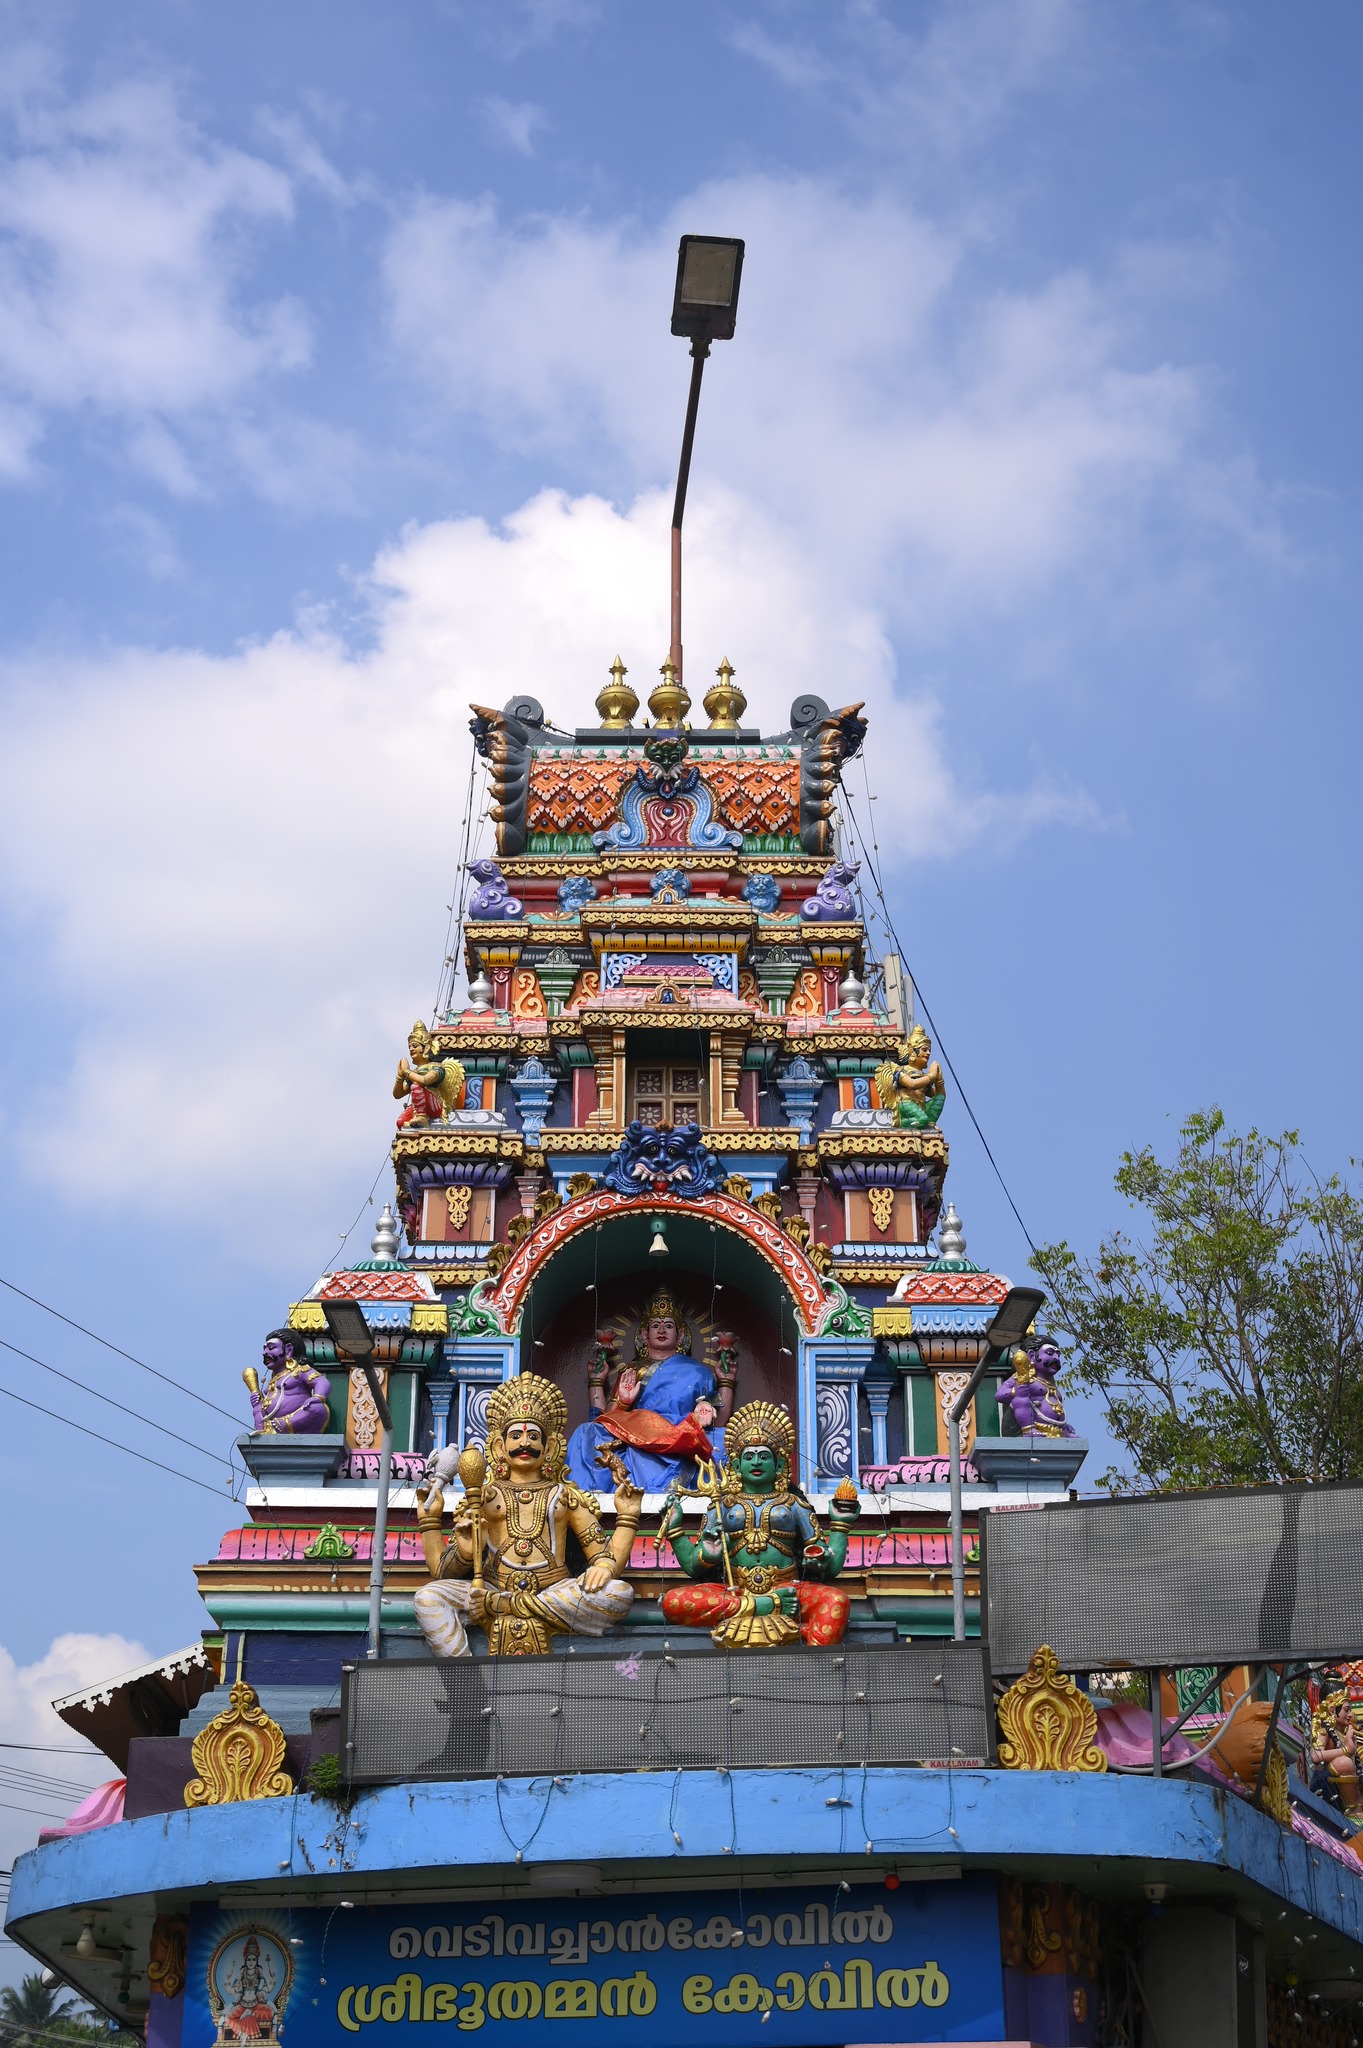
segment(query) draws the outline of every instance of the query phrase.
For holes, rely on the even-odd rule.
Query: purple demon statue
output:
[[[1012,1374],[998,1387],[998,1402],[1010,1410],[1020,1434],[1058,1438],[1075,1436],[1075,1431],[1065,1418],[1063,1401],[1056,1382],[1061,1366],[1061,1355],[1056,1345],[1046,1338],[1033,1338],[1025,1349],[1015,1350],[1012,1357]]]
[[[288,1328],[272,1331],[264,1341],[262,1363],[267,1379],[263,1389],[255,1367],[247,1368],[242,1375],[249,1392],[255,1432],[262,1434],[318,1434],[326,1431],[330,1380],[307,1362],[303,1337]]]

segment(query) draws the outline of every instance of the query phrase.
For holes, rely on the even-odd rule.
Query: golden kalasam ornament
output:
[[[747,704],[746,697],[733,681],[735,671],[725,656],[716,672],[719,681],[706,692],[703,702],[712,730],[737,731]]]
[[[611,682],[601,690],[595,701],[603,729],[620,730],[630,726],[639,706],[638,694],[624,681],[628,673],[618,653],[610,670]]]
[[[1107,1769],[1107,1756],[1096,1744],[1097,1717],[1093,1706],[1068,1675],[1060,1674],[1055,1652],[1044,1644],[1035,1652],[1025,1673],[1004,1693],[998,1704],[998,1717],[1006,1739],[999,1746],[999,1761],[1005,1768],[1030,1770],[1102,1772]]]
[[[679,728],[690,708],[691,702],[689,695],[679,681],[676,669],[670,658],[661,665],[660,674],[663,680],[650,692],[649,706],[655,725],[665,728]]]
[[[282,1730],[262,1709],[253,1686],[239,1678],[231,1687],[229,1707],[213,1719],[193,1741],[191,1754],[198,1776],[185,1787],[184,1802],[189,1808],[288,1795],[294,1788],[293,1779],[283,1767],[287,1744]]]

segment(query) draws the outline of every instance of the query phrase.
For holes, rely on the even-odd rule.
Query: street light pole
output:
[[[367,1658],[377,1661],[381,1655],[382,1607],[388,1512],[393,1450],[393,1422],[386,1396],[371,1362],[375,1342],[359,1303],[349,1299],[323,1301],[323,1314],[336,1349],[361,1368],[380,1423],[380,1454],[369,1589]]]
[[[671,529],[671,625],[669,657],[677,684],[682,680],[683,658],[681,630],[682,604],[682,528],[698,407],[704,364],[709,352],[709,341],[699,336],[691,344],[692,368]]]
[[[682,528],[704,365],[713,340],[733,338],[744,248],[742,239],[683,235],[680,243],[671,330],[675,336],[690,337],[692,368],[671,529],[671,584],[669,661],[675,685],[681,685],[683,662],[681,616],[682,594]]]

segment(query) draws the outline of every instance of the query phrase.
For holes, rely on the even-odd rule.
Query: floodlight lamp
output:
[[[986,1333],[986,1341],[991,1350],[1007,1352],[1022,1342],[1046,1298],[1041,1290],[1025,1287],[1015,1287],[1010,1289],[993,1318]]]
[[[681,237],[671,327],[673,335],[704,342],[733,338],[744,251],[743,239],[687,235]]]
[[[337,1348],[352,1359],[363,1360],[371,1354],[374,1348],[374,1338],[358,1302],[348,1299],[324,1300],[322,1306],[327,1328]]]

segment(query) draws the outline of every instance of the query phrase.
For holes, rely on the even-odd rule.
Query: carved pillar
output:
[[[890,1404],[895,1391],[895,1383],[888,1380],[867,1380],[863,1383],[870,1414],[872,1437],[872,1463],[882,1466],[888,1463],[887,1421]]]
[[[711,1045],[719,1038],[721,1086],[718,1115],[715,1120],[721,1126],[747,1126],[749,1121],[737,1103],[745,1048],[745,1034],[731,1032],[712,1034]]]
[[[458,1382],[453,1377],[447,1378],[443,1377],[428,1379],[426,1390],[431,1403],[433,1423],[432,1451],[438,1452],[446,1447],[449,1441],[449,1420],[455,1397],[459,1390]]]
[[[528,1169],[516,1175],[516,1185],[522,1216],[533,1221],[535,1203],[544,1184],[544,1177],[538,1170]]]
[[[587,1124],[592,1128],[607,1130],[623,1129],[626,1094],[625,1033],[623,1029],[605,1030],[598,1028],[585,1031],[595,1068],[598,1094],[598,1106],[588,1113]]]
[[[821,1181],[820,1173],[814,1169],[803,1168],[794,1175],[794,1184],[801,1215],[813,1233],[815,1206]]]

